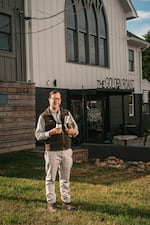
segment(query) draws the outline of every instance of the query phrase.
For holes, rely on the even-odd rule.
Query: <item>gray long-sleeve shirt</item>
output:
[[[45,140],[49,138],[49,131],[45,131],[45,122],[42,116],[43,115],[40,115],[38,121],[37,126],[35,132],[35,136],[38,141],[41,140]],[[78,127],[71,113],[68,111],[70,119],[71,119],[74,124],[74,128],[76,131],[76,136],[78,135],[79,131],[78,132]],[[52,114],[55,120],[55,121],[60,123],[60,110],[58,113],[51,111]]]

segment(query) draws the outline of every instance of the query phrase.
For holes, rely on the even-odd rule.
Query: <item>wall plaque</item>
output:
[[[8,104],[8,95],[6,94],[0,94],[0,105],[4,105]]]

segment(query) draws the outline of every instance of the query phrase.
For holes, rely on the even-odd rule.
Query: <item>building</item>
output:
[[[25,49],[24,10],[24,0],[18,0],[14,1],[10,0],[2,0],[0,3],[0,153],[4,153],[12,151],[17,151],[31,149],[35,147],[34,131],[35,125],[35,88],[33,83],[27,83],[26,74],[26,53]]]
[[[101,143],[111,139],[112,135],[125,132],[135,133],[141,135],[143,126],[142,121],[142,110],[141,65],[142,49],[147,47],[147,43],[130,33],[126,29],[126,21],[137,17],[137,14],[130,0],[60,0],[24,0],[24,10],[19,5],[15,10],[22,25],[18,26],[20,36],[20,50],[22,57],[18,58],[23,60],[17,65],[24,71],[20,73],[19,80],[34,83],[36,87],[36,119],[43,110],[48,104],[47,100],[49,91],[57,88],[62,92],[63,98],[63,105],[69,107],[73,114],[79,126],[80,134],[75,143],[77,145],[84,142]],[[18,80],[16,77],[2,76],[4,81]],[[12,75],[19,77],[16,73]]]

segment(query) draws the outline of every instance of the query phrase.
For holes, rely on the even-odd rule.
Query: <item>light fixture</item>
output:
[[[47,85],[50,86],[50,80],[47,80]]]
[[[57,80],[55,78],[53,82],[54,87],[58,86],[57,85]]]

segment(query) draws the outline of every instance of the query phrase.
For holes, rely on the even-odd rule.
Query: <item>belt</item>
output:
[[[69,147],[63,147],[60,149],[52,149],[50,148],[50,144],[45,144],[45,151],[58,151],[67,150],[71,148]]]

